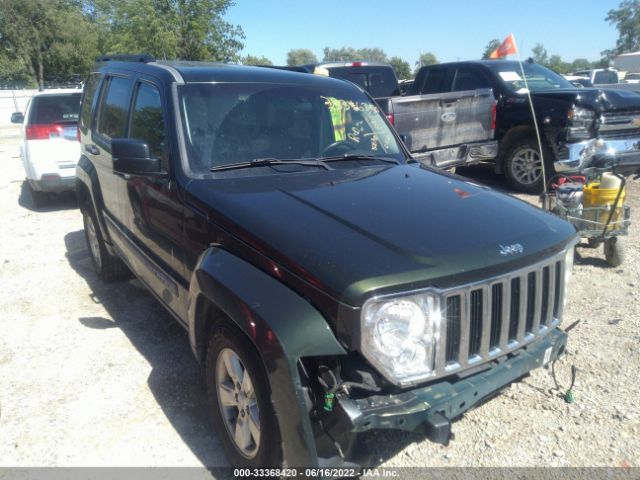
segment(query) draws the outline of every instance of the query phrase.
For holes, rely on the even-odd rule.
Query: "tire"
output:
[[[94,270],[103,281],[110,282],[122,279],[128,277],[130,273],[127,267],[121,259],[110,254],[106,248],[100,229],[99,229],[94,210],[88,206],[83,207],[83,218],[85,237]]]
[[[508,184],[516,190],[524,193],[535,194],[542,193],[543,189],[542,172],[542,164],[540,160],[540,150],[536,139],[529,136],[524,136],[516,140],[510,147],[504,157],[504,171]],[[553,176],[554,172],[553,164],[551,160],[551,153],[547,148],[543,146],[543,153],[545,160],[545,167],[547,180]]]
[[[282,465],[282,453],[281,438],[277,421],[271,402],[271,391],[263,363],[251,344],[243,335],[227,327],[216,329],[210,340],[207,351],[206,364],[207,393],[210,400],[215,430],[231,465],[239,468],[278,467]],[[245,395],[247,385],[252,388],[248,389],[250,395]],[[240,432],[237,440],[234,432]]]
[[[29,188],[33,206],[36,208],[41,208],[47,205],[49,198],[49,194],[46,192],[36,190],[29,184]]]
[[[604,241],[604,252],[606,260],[609,265],[613,267],[617,267],[621,265],[624,261],[625,257],[625,251],[624,249],[625,243],[622,237],[611,237]]]

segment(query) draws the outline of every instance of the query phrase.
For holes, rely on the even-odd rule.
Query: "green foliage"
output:
[[[288,52],[287,57],[287,65],[290,66],[309,64],[317,63],[318,61],[316,56],[311,50],[307,49],[293,49]]]
[[[26,81],[42,86],[45,80],[55,78],[78,80],[86,76],[99,53],[150,53],[158,58],[236,62],[240,60],[243,35],[242,28],[223,21],[223,15],[232,4],[231,0],[0,0],[0,80]]]
[[[501,42],[499,39],[495,38],[488,42],[485,48],[481,58],[484,59],[489,59],[489,55],[494,51],[500,46]]]
[[[107,34],[103,36],[100,49],[106,53],[133,53],[142,52],[151,54],[158,58],[234,62],[240,60],[240,52],[243,47],[241,41],[244,37],[242,29],[223,20],[222,16],[232,4],[232,0],[202,0],[196,1],[182,0],[92,0],[90,10],[96,22]]]
[[[542,43],[537,43],[532,50],[532,57],[535,62],[546,66],[549,60],[547,51],[544,47]]]
[[[31,84],[36,84],[43,88],[45,78],[77,76],[79,78],[85,75],[93,62],[97,53],[97,35],[91,24],[85,16],[79,3],[71,0],[0,0],[0,62],[2,78],[12,80],[29,80]]]
[[[577,58],[571,63],[570,67],[570,71],[575,72],[575,71],[584,70],[592,68],[592,63],[586,59],[584,58]]]
[[[242,63],[245,65],[263,65],[270,66],[274,64],[267,58],[263,56],[260,57],[251,55],[248,55],[242,59]]]
[[[624,0],[619,5],[617,9],[610,9],[605,20],[610,24],[615,26],[619,33],[619,37],[616,43],[616,48],[603,51],[602,54],[606,59],[618,54],[632,52],[640,49],[640,0]]]
[[[363,60],[376,61],[388,63],[388,58],[385,52],[379,48],[369,48],[355,49],[351,47],[344,47],[337,49],[333,49],[329,47],[325,47],[323,50],[324,55],[323,62],[344,61],[350,61]]]
[[[418,60],[415,64],[414,75],[415,76],[420,68],[424,66],[431,65],[439,63],[438,59],[434,54],[430,52],[425,53],[421,54]]]
[[[569,73],[571,70],[571,64],[566,62],[561,59],[560,55],[555,54],[550,57],[548,62],[546,66],[556,72],[556,73],[565,74]]]
[[[393,68],[395,72],[398,79],[403,80],[411,78],[411,69],[410,64],[401,58],[394,55],[389,61],[389,63]]]

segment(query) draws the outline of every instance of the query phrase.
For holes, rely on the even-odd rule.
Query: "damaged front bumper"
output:
[[[372,461],[360,447],[358,440],[359,434],[373,429],[396,429],[421,434],[432,441],[447,445],[451,437],[451,422],[476,405],[496,394],[505,387],[525,376],[532,370],[556,359],[564,352],[568,334],[556,328],[543,338],[490,364],[489,368],[463,378],[446,379],[427,386],[391,395],[373,395],[365,398],[353,399],[346,395],[338,396],[335,409],[331,412],[324,412],[319,422],[323,427],[315,429],[320,465],[371,465]]]
[[[554,162],[556,172],[561,174],[580,173],[590,169],[596,169],[611,170],[614,166],[619,171],[626,169],[636,169],[640,164],[640,137],[622,139],[593,139],[586,141],[566,144],[564,157]]]

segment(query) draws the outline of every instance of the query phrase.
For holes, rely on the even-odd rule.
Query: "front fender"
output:
[[[211,320],[200,314],[198,307],[203,296],[217,307],[241,329],[252,342],[263,360],[271,387],[272,401],[279,425],[283,444],[284,460],[288,466],[312,466],[318,463],[315,442],[298,371],[297,362],[301,357],[343,355],[347,353],[336,339],[322,315],[304,299],[274,278],[227,251],[217,247],[211,247],[201,256],[193,275],[190,287],[188,315],[189,319],[189,336],[193,350],[201,359],[207,339],[208,327],[207,322]]]

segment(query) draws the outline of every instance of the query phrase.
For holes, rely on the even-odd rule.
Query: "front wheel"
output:
[[[526,137],[520,141],[517,141],[507,152],[505,156],[504,170],[508,184],[515,189],[524,193],[537,194],[543,192],[542,158],[541,160],[540,149],[535,139]],[[547,149],[543,147],[543,153],[545,160],[545,166],[547,179],[553,176],[553,165],[551,161],[551,152]]]
[[[278,424],[270,397],[270,388],[262,361],[249,342],[239,333],[227,328],[223,328],[216,331],[211,338],[207,352],[206,364],[207,390],[212,406],[212,410],[216,431],[232,466],[244,468],[267,467],[279,467],[282,462],[282,449]]]

